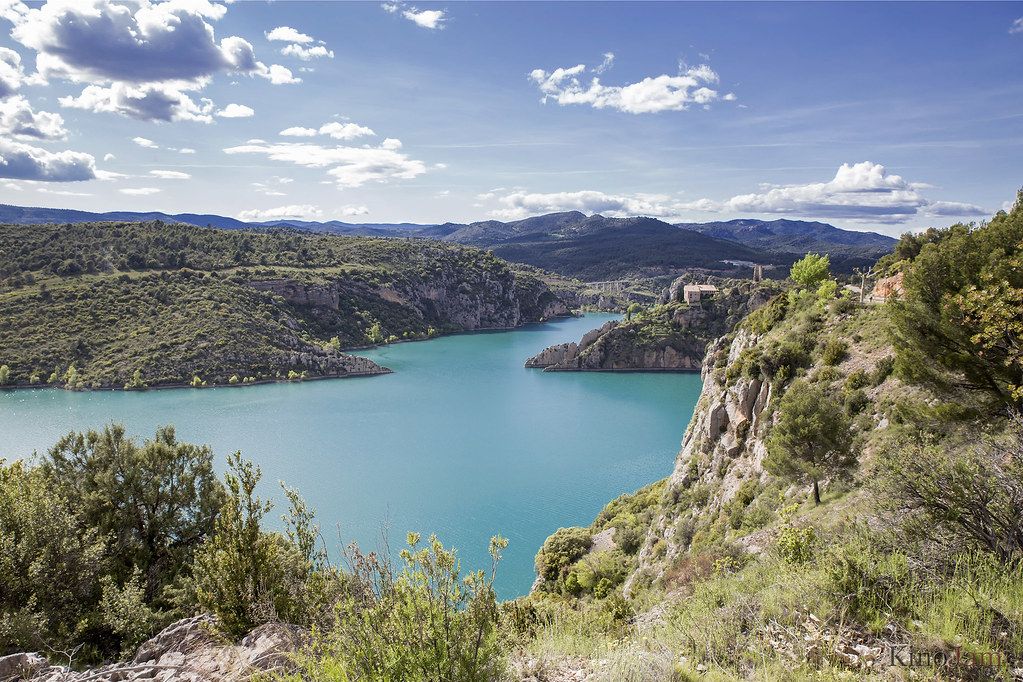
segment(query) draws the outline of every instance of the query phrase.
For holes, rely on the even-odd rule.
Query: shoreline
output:
[[[130,389],[118,386],[86,387],[78,389],[71,389],[61,385],[39,384],[23,384],[0,386],[0,392],[10,390],[58,390],[74,392],[127,392],[143,393],[149,391],[180,389],[192,389],[197,390],[221,388],[240,388],[271,384],[292,384],[322,380],[359,378],[385,375],[395,373],[391,369],[381,366],[381,371],[353,372],[340,375],[316,375],[294,380],[269,378],[246,383],[239,382],[234,384],[227,382],[194,387],[189,383],[163,383],[139,389]],[[352,347],[341,349],[342,353],[351,354],[350,351],[371,350],[406,343],[424,342],[457,335],[480,333],[495,333],[511,331],[544,324],[559,320],[580,317],[586,313],[571,313],[515,326],[503,327],[488,327],[439,333],[433,337],[412,339],[400,339],[391,343],[383,343]]]

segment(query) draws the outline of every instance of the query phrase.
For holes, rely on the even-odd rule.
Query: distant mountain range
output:
[[[834,270],[845,273],[858,266],[870,264],[893,247],[896,239],[875,233],[843,230],[825,223],[782,219],[771,221],[748,219],[702,223],[669,223],[648,217],[612,218],[573,211],[550,214],[506,222],[491,220],[466,224],[358,223],[285,220],[246,222],[223,216],[203,214],[167,214],[160,212],[118,212],[96,213],[74,210],[0,205],[0,223],[27,224],[159,220],[230,229],[286,228],[352,236],[431,238],[487,248],[506,260],[525,263],[560,273],[592,281],[634,277],[670,275],[686,269],[735,270],[728,262],[753,262],[784,267],[809,250],[831,254]]]

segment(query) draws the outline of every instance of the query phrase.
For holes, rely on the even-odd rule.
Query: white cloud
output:
[[[340,210],[341,216],[350,217],[369,214],[370,212],[367,206],[357,206],[349,205],[341,208]]]
[[[95,162],[94,157],[85,153],[70,151],[53,152],[0,137],[0,178],[52,182],[65,182],[91,180],[96,177]]]
[[[149,170],[149,175],[160,179],[179,180],[186,180],[191,178],[191,175],[187,173],[177,171],[165,170]]]
[[[929,185],[909,182],[901,176],[889,173],[883,165],[866,161],[853,164],[843,164],[831,180],[824,182],[765,187],[764,191],[734,196],[723,203],[705,199],[680,205],[681,209],[742,214],[756,213],[780,214],[829,219],[847,219],[861,222],[886,223],[890,224],[905,222],[918,215],[973,217],[987,215],[988,211],[976,205],[962,202],[932,201],[921,194]]]
[[[392,14],[396,14],[400,13],[404,18],[409,20],[421,27],[429,29],[442,29],[447,18],[445,10],[420,10],[413,6],[408,6],[404,3],[400,2],[386,2],[380,5],[385,11]]]
[[[318,133],[317,129],[301,127],[290,127],[279,132],[279,135],[283,136],[302,137],[311,137],[317,135]]]
[[[106,162],[114,160],[116,158],[114,154],[110,153],[108,153],[104,155],[103,160]]]
[[[571,67],[561,67],[549,73],[539,68],[532,71],[528,76],[539,88],[543,95],[542,102],[552,100],[561,105],[580,104],[599,109],[609,108],[628,113],[636,114],[687,110],[692,104],[707,105],[722,98],[716,87],[719,80],[718,74],[705,64],[680,70],[679,74],[672,76],[664,74],[653,77],[647,77],[637,82],[621,86],[606,86],[595,76],[585,85],[580,77],[589,70],[585,63]],[[605,56],[605,62],[591,71],[597,75],[610,66],[611,61]],[[726,97],[731,101],[736,97],[730,92]]]
[[[1016,34],[1023,33],[1023,16],[1014,21],[1009,30],[1009,34]]]
[[[545,193],[513,192],[497,199],[505,207],[490,212],[492,216],[505,219],[516,219],[544,213],[575,210],[587,213],[599,213],[610,216],[634,216],[639,215],[665,217],[676,215],[669,196],[644,194],[628,195],[608,194],[600,191],[584,190],[585,191]],[[477,195],[480,200],[489,200],[497,197],[494,192]]]
[[[161,192],[160,188],[144,187],[139,188],[123,188],[119,190],[123,194],[135,196],[146,196]]]
[[[237,219],[248,222],[262,222],[274,220],[285,220],[289,219],[302,220],[315,220],[322,216],[322,210],[312,205],[289,205],[266,209],[253,209],[241,211],[237,215]]]
[[[67,190],[58,190],[41,187],[36,190],[41,193],[56,195],[82,197],[93,196],[93,194],[84,192],[79,192]]]
[[[196,150],[192,148],[184,147],[177,150],[182,154],[195,154]]]
[[[265,78],[275,85],[286,84],[296,84],[302,82],[302,79],[294,76],[291,70],[281,65],[274,64],[269,67],[266,67],[260,63],[261,68],[255,73],[260,76]]]
[[[99,169],[95,169],[95,174],[97,179],[105,181],[110,181],[122,179],[129,177],[128,175],[116,172]]]
[[[60,98],[62,106],[122,115],[147,120],[212,122],[213,103],[208,100],[195,101],[188,93],[204,89],[214,74],[235,72],[258,75],[275,84],[297,81],[285,67],[258,62],[251,44],[239,36],[229,36],[217,42],[212,24],[225,16],[226,6],[207,0],[173,0],[157,3],[146,0],[55,0],[32,10],[16,0],[8,0],[4,16],[15,24],[10,36],[23,45],[37,51],[36,64],[39,78],[58,78],[87,85],[80,95]],[[0,80],[11,69],[0,65]]]
[[[392,179],[411,179],[427,171],[425,164],[393,149],[381,147],[355,147],[341,146],[329,147],[306,143],[263,143],[259,144],[249,144],[226,148],[225,152],[229,154],[262,154],[273,160],[291,163],[302,166],[328,168],[328,173],[339,187],[357,187],[369,182],[385,182]]]
[[[364,136],[374,136],[375,132],[370,128],[353,123],[341,123],[336,121],[325,124],[319,128],[319,134],[323,135],[327,135],[334,139],[345,140],[349,140]]]
[[[319,58],[324,57],[334,59],[334,52],[323,45],[318,45],[306,48],[298,44],[292,44],[284,47],[281,51],[281,54],[287,56],[294,56],[304,61],[308,61],[314,58]]]
[[[599,75],[612,68],[615,58],[615,54],[611,52],[608,52],[603,54],[603,60],[601,64],[594,69],[594,73]]]
[[[443,23],[446,19],[445,11],[441,10],[419,10],[414,7],[402,11],[402,16],[421,27],[429,29],[439,29],[443,28]]]
[[[302,33],[292,27],[286,26],[279,26],[264,34],[269,41],[278,41],[294,43],[309,43],[314,41],[313,37]]]
[[[23,96],[16,96],[0,101],[0,135],[6,135],[21,139],[52,140],[66,139],[67,134],[63,119],[59,114],[41,111],[35,112],[29,102]]]
[[[231,103],[215,114],[219,117],[226,118],[245,118],[254,116],[255,113],[253,109],[247,106],[234,103]]]
[[[0,98],[4,98],[9,96],[19,89],[26,79],[23,70],[20,55],[15,51],[5,47],[0,47]]]
[[[287,137],[312,137],[318,135],[326,135],[334,139],[349,140],[364,136],[376,136],[375,132],[370,128],[353,123],[342,123],[336,121],[323,124],[319,129],[304,127],[290,127],[281,131],[279,135]]]
[[[153,141],[147,138],[141,137],[135,137],[131,139],[133,143],[141,147],[152,149],[159,149],[159,145],[158,145]]]
[[[79,97],[67,96],[58,99],[61,106],[99,113],[113,113],[145,121],[187,121],[211,123],[214,105],[211,100],[203,98],[197,103],[184,90],[194,87],[195,83],[157,83],[136,85],[116,82],[108,86],[92,85],[85,87]]]

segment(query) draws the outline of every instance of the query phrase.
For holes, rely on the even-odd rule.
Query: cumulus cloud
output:
[[[116,158],[114,154],[110,153],[108,153],[104,155],[103,160],[106,162],[114,160]]]
[[[350,217],[369,214],[370,212],[367,206],[359,206],[349,205],[341,208],[340,210],[341,216]]]
[[[66,182],[90,180],[96,177],[95,161],[93,155],[72,151],[51,152],[47,150],[0,137],[0,178],[52,182]]]
[[[211,100],[204,98],[197,102],[183,90],[196,86],[191,83],[158,83],[137,85],[117,82],[108,86],[92,85],[86,87],[78,97],[68,96],[58,98],[61,106],[99,113],[112,113],[145,121],[189,121],[207,123],[211,122],[214,105]]]
[[[1009,30],[1009,34],[1016,34],[1023,33],[1023,16],[1014,21]]]
[[[36,112],[25,98],[21,96],[17,96],[4,100],[0,100],[0,135],[7,135],[20,139],[53,140],[65,139],[67,135],[63,119],[59,114],[41,111]]]
[[[262,154],[273,160],[309,167],[328,168],[327,172],[339,187],[358,187],[368,182],[385,182],[392,179],[411,179],[425,172],[426,168],[424,163],[394,149],[379,147],[322,146],[308,143],[252,143],[223,149],[227,154]]]
[[[899,224],[919,216],[981,217],[990,213],[982,207],[964,202],[930,200],[922,194],[930,187],[924,183],[910,182],[898,175],[888,173],[883,165],[869,162],[842,165],[831,180],[824,182],[764,187],[761,192],[737,195],[722,202],[705,198],[692,201],[683,201],[668,195],[646,194],[610,194],[598,191],[532,193],[520,190],[501,195],[497,190],[478,195],[480,201],[497,201],[501,207],[490,212],[496,218],[513,219],[544,213],[571,210],[615,216],[647,216],[665,218],[679,218],[697,212],[725,213],[734,216],[757,214],[779,214],[812,219],[838,219],[877,224]]]
[[[303,44],[310,43],[314,41],[313,37],[300,32],[296,29],[288,26],[279,26],[264,34],[269,41],[278,41]]]
[[[149,170],[149,175],[160,179],[181,180],[186,180],[191,178],[191,175],[187,173],[177,171],[165,170]]]
[[[302,79],[294,76],[291,70],[283,66],[276,64],[271,65],[267,67],[260,62],[260,67],[256,73],[261,77],[265,78],[275,85],[286,84],[294,84],[301,83]]]
[[[375,132],[368,127],[352,123],[342,123],[334,121],[324,124],[318,128],[298,127],[290,127],[280,131],[279,135],[287,137],[312,137],[318,135],[326,135],[334,139],[349,140],[365,136],[376,136]],[[389,142],[385,140],[385,145]]]
[[[637,114],[687,110],[693,104],[706,106],[720,99],[735,100],[734,93],[721,94],[717,87],[720,80],[718,74],[705,64],[693,67],[682,67],[677,75],[664,74],[646,78],[631,84],[610,86],[602,84],[596,75],[584,83],[584,73],[601,74],[611,66],[615,55],[607,52],[601,65],[592,69],[583,64],[558,68],[550,72],[540,69],[533,70],[528,78],[537,85],[543,96],[543,103],[552,100],[561,105],[586,105],[599,109],[609,108],[628,113]]]
[[[184,154],[195,154],[196,150],[192,148],[183,147],[185,148],[183,148],[178,149],[179,153]]]
[[[257,60],[251,43],[235,35],[216,41],[213,23],[224,17],[227,7],[209,0],[173,0],[157,3],[146,0],[57,0],[32,9],[17,1],[9,2],[4,16],[15,24],[11,36],[21,44],[37,52],[36,63],[39,78],[59,78],[78,83],[89,83],[80,95],[60,98],[62,106],[129,116],[143,120],[212,122],[213,103],[208,100],[196,101],[187,93],[202,90],[215,74],[223,72],[245,73],[262,77],[274,84],[299,82],[285,66],[264,64]],[[0,67],[0,80],[6,81],[4,75],[12,65],[5,67]]]
[[[675,215],[676,211],[669,196],[648,194],[622,195],[589,190],[571,192],[537,193],[518,191],[497,198],[502,207],[491,212],[492,216],[505,219],[516,219],[538,214],[562,211],[576,210],[587,214],[598,213],[610,216],[634,216],[638,215],[664,217]],[[482,200],[490,200],[497,196],[495,192],[488,192],[477,196]]]
[[[159,145],[153,141],[147,138],[141,137],[132,137],[132,142],[138,146],[146,148],[155,149],[159,149]]]
[[[889,173],[883,165],[865,161],[859,163],[842,165],[831,180],[824,182],[778,186],[756,193],[739,195],[719,204],[705,200],[690,205],[693,209],[749,213],[787,214],[823,218],[848,219],[866,222],[893,223],[904,222],[918,215],[986,216],[987,210],[975,205],[959,202],[932,201],[922,195],[922,191],[928,188],[926,184],[909,182],[899,175]]]
[[[318,58],[325,57],[334,59],[334,52],[323,45],[318,45],[310,47],[305,47],[298,44],[292,44],[285,47],[281,50],[281,55],[296,57],[304,61],[308,61],[314,58]]]
[[[247,106],[234,103],[232,103],[216,113],[217,117],[228,118],[241,118],[252,117],[255,113],[253,109]]]
[[[318,133],[317,129],[313,128],[299,127],[290,127],[279,132],[279,135],[287,137],[289,136],[294,137],[312,137],[317,135]]]
[[[312,204],[282,206],[266,209],[253,209],[241,211],[236,215],[239,220],[250,222],[262,222],[274,220],[285,220],[289,219],[302,220],[315,220],[322,216],[322,210]]]
[[[429,29],[442,29],[447,18],[445,10],[420,10],[413,6],[409,6],[401,2],[387,2],[380,5],[384,10],[392,14],[398,14],[421,27]]]
[[[24,74],[20,55],[13,50],[4,47],[0,47],[0,98],[8,97],[18,90],[25,81],[25,74]]]
[[[119,190],[123,194],[135,196],[146,196],[161,192],[160,188],[146,187],[141,187],[139,188],[123,188]]]

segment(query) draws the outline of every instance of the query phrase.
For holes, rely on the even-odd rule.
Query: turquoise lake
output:
[[[151,436],[158,426],[173,423],[181,440],[211,444],[222,468],[228,453],[237,450],[263,468],[263,494],[280,501],[278,479],[298,489],[314,509],[328,543],[358,541],[363,548],[378,548],[385,531],[392,549],[400,547],[408,530],[437,534],[445,545],[458,547],[464,569],[488,566],[486,548],[490,535],[503,534],[510,542],[497,577],[502,599],[525,594],[534,580],[533,557],[545,538],[559,527],[588,524],[609,500],[668,475],[702,386],[697,373],[548,373],[523,368],[525,359],[551,344],[573,340],[615,316],[591,314],[509,331],[464,334],[359,352],[395,371],[385,376],[234,388],[178,389],[140,393],[45,390],[0,391],[0,457],[13,459],[46,449],[68,431],[97,428],[116,420],[137,436]]]

